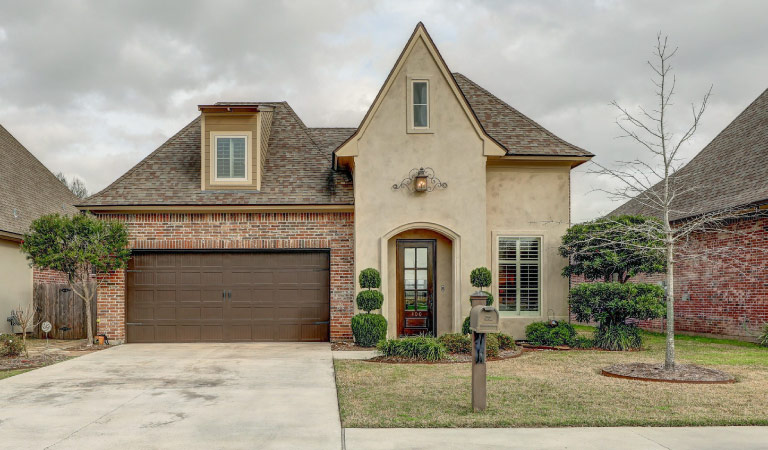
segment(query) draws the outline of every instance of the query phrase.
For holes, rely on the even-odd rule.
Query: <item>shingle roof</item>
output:
[[[73,214],[78,211],[73,205],[78,198],[33,155],[4,128],[0,125],[0,152],[2,159],[0,166],[0,231],[15,234],[24,234],[32,221],[42,215],[52,213]]]
[[[486,133],[504,147],[508,155],[553,156],[581,156],[592,157],[592,154],[559,138],[520,112],[469,79],[460,73],[453,73],[453,76]]]
[[[145,205],[294,205],[317,204],[353,204],[354,198],[351,178],[348,173],[332,171],[331,166],[331,153],[326,148],[336,137],[336,132],[328,129],[308,129],[301,121],[287,103],[259,103],[275,107],[263,177],[261,191],[229,190],[215,190],[201,191],[200,186],[200,135],[200,118],[194,120],[143,160],[105,189],[82,202],[80,206]]]
[[[694,190],[683,193],[673,201],[671,220],[678,220],[693,216],[731,208],[764,203],[768,198],[768,88],[724,129],[697,155],[686,165],[672,176],[686,187],[693,186]],[[658,215],[658,213],[634,198],[613,211],[610,215],[628,214]]]
[[[200,122],[196,119],[104,190],[81,202],[81,206],[160,205],[288,205],[311,204],[354,204],[354,197],[351,177],[347,173],[334,171],[331,164],[332,152],[355,132],[357,128],[307,128],[286,102],[220,102],[216,104],[259,105],[275,107],[261,191],[214,190],[204,191],[200,190]],[[593,156],[587,152],[560,139],[458,72],[454,77],[486,132],[503,146],[509,155],[556,156]]]

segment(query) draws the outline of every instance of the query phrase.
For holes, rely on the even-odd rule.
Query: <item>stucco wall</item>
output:
[[[387,241],[394,230],[412,223],[438,224],[459,238],[453,252],[460,260],[458,288],[453,290],[454,302],[468,311],[469,302],[459,302],[457,298],[468,298],[471,292],[468,275],[472,268],[483,265],[486,260],[484,231],[486,223],[485,194],[486,190],[483,142],[423,41],[419,40],[397,73],[389,90],[385,94],[358,143],[355,165],[355,254],[356,272],[367,267],[378,267],[382,271],[385,302],[383,313],[387,316],[396,303],[396,296],[388,287],[389,271],[386,263]],[[408,76],[430,79],[430,133],[406,133]],[[430,166],[441,181],[448,183],[448,188],[426,193],[412,193],[405,190],[393,190],[392,186],[407,176],[410,169]],[[458,317],[454,317],[453,330],[460,326]]]
[[[8,333],[12,331],[10,325],[6,320],[12,310],[29,305],[32,300],[33,285],[32,281],[33,273],[23,253],[19,251],[19,243],[6,240],[0,240],[0,333]]]
[[[492,269],[494,284],[491,291],[498,300],[495,236],[500,234],[512,236],[541,236],[541,298],[540,317],[517,317],[502,312],[501,327],[503,332],[511,334],[516,338],[523,338],[525,326],[534,321],[545,320],[550,317],[560,319],[568,319],[568,279],[561,276],[562,269],[568,261],[557,254],[561,237],[569,227],[569,196],[570,184],[569,177],[570,167],[567,163],[544,165],[540,163],[517,163],[509,166],[489,165],[487,171],[487,223],[486,244],[489,250],[486,259],[487,266]]]

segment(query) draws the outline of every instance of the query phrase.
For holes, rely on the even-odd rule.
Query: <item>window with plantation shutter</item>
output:
[[[538,315],[540,310],[541,277],[540,273],[541,247],[541,239],[536,237],[511,237],[499,236],[498,241],[498,270],[499,310],[522,315]]]
[[[247,176],[247,138],[244,136],[215,136],[216,160],[216,180],[244,180]]]

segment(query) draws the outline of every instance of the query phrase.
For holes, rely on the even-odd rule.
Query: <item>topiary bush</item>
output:
[[[386,338],[387,326],[387,321],[381,314],[359,314],[352,317],[351,326],[355,342],[362,347],[373,347],[381,340]]]
[[[19,355],[24,352],[24,347],[22,339],[12,334],[0,334],[0,357],[5,356],[11,357]]]
[[[470,318],[468,315],[463,322],[462,325],[462,334],[467,335],[471,334],[470,325]]]
[[[380,288],[381,284],[381,277],[379,271],[373,268],[367,268],[362,270],[359,276],[359,283],[362,288],[371,289],[375,289]]]
[[[380,309],[383,303],[383,295],[380,291],[370,290],[363,290],[358,293],[356,300],[358,308],[367,312],[370,313],[370,311]]]
[[[639,330],[636,326],[627,324],[613,324],[615,325],[599,327],[595,330],[594,337],[594,345],[599,348],[607,350],[613,350],[620,351],[632,349],[637,349],[642,347],[642,337]]]
[[[452,333],[448,334],[445,334],[439,337],[438,341],[443,344],[449,353],[459,353],[466,354],[471,353],[471,340],[469,336],[458,333]]]
[[[533,322],[526,327],[526,339],[530,344],[538,346],[572,346],[576,337],[576,332],[573,326],[566,322],[557,322],[554,326],[548,322]]]
[[[768,324],[765,324],[762,332],[758,339],[758,344],[762,346],[768,347]]]
[[[379,341],[377,348],[382,355],[390,357],[400,357],[428,361],[437,361],[445,358],[446,354],[446,347],[435,338],[427,336],[418,336],[395,339],[387,339]]]
[[[502,333],[492,333],[498,341],[500,350],[512,350],[516,348],[516,345],[512,336]]]
[[[595,321],[599,324],[595,334],[595,345],[606,350],[625,350],[638,348],[642,347],[642,338],[638,329],[632,324],[625,324],[628,318],[643,320],[661,317],[665,314],[664,290],[661,286],[647,283],[634,283],[601,282],[581,284],[571,290],[569,302],[573,313],[579,321],[584,322]]]
[[[478,288],[488,296],[486,304],[488,306],[492,305],[493,301],[493,297],[491,293],[484,289],[488,287],[492,284],[492,275],[489,269],[485,267],[479,267],[471,270],[470,277],[471,285]]]

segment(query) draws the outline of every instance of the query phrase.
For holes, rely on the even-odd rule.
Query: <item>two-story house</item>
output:
[[[566,262],[556,250],[570,220],[570,171],[593,155],[562,140],[464,76],[450,71],[423,25],[418,24],[358,128],[312,128],[305,125],[286,102],[230,102],[199,106],[199,116],[110,186],[83,202],[80,208],[127,225],[134,254],[127,270],[103,275],[109,282],[98,298],[99,333],[106,333],[111,340],[134,342],[254,341],[315,341],[351,339],[350,319],[355,312],[356,274],[370,266],[382,272],[383,312],[389,323],[389,336],[457,332],[470,307],[469,271],[478,266],[491,267],[494,279],[491,289],[501,313],[502,330],[519,337],[531,321],[568,317],[568,280],[560,275]]]

